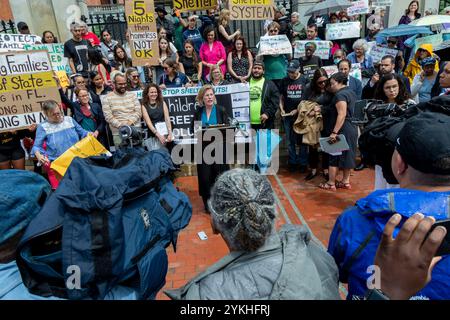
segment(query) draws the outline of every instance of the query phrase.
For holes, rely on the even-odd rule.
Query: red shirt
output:
[[[92,32],[88,32],[89,33],[85,33],[87,34],[83,36],[83,39],[89,41],[92,46],[100,46],[100,41],[98,37]]]

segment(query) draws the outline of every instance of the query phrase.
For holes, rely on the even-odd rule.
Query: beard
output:
[[[264,73],[262,73],[257,76],[253,73],[252,74],[252,78],[257,79],[261,79],[264,75]]]

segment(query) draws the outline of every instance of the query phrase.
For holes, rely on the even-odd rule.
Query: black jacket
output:
[[[229,117],[230,117],[227,113],[225,108],[223,106],[217,105],[216,106],[216,111],[217,123],[220,124],[229,124]],[[202,121],[202,113],[204,109],[203,105],[197,109],[194,114],[194,117],[191,123],[191,132],[194,132],[194,123],[197,121]]]
[[[268,120],[264,123],[263,128],[268,129],[274,129],[275,115],[279,107],[280,98],[280,94],[278,89],[275,84],[271,81],[266,79],[263,86],[261,98],[262,100],[261,115],[264,114],[268,115]]]

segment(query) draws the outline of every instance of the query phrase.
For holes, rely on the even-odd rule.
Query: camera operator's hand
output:
[[[375,258],[374,264],[380,268],[380,274],[381,278],[380,289],[391,299],[408,299],[428,284],[431,279],[431,272],[435,264],[442,258],[434,256],[446,234],[446,229],[440,226],[436,227],[431,234],[427,237],[429,231],[435,221],[433,217],[425,217],[420,213],[416,213],[406,221],[395,239],[392,236],[395,229],[401,221],[401,215],[395,214],[390,218],[385,227]]]
[[[377,73],[375,73],[372,77],[370,81],[370,84],[372,87],[376,85],[375,84],[379,81],[380,77],[381,76]]]

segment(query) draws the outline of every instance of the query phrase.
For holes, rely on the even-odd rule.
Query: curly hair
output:
[[[409,100],[410,96],[403,81],[402,80],[398,75],[394,73],[390,73],[383,76],[378,83],[376,87],[374,99],[381,100],[387,103],[388,99],[384,91],[384,84],[388,81],[392,80],[396,80],[398,84],[399,88],[399,92],[396,98],[395,97],[395,102],[400,105],[404,104]]]

